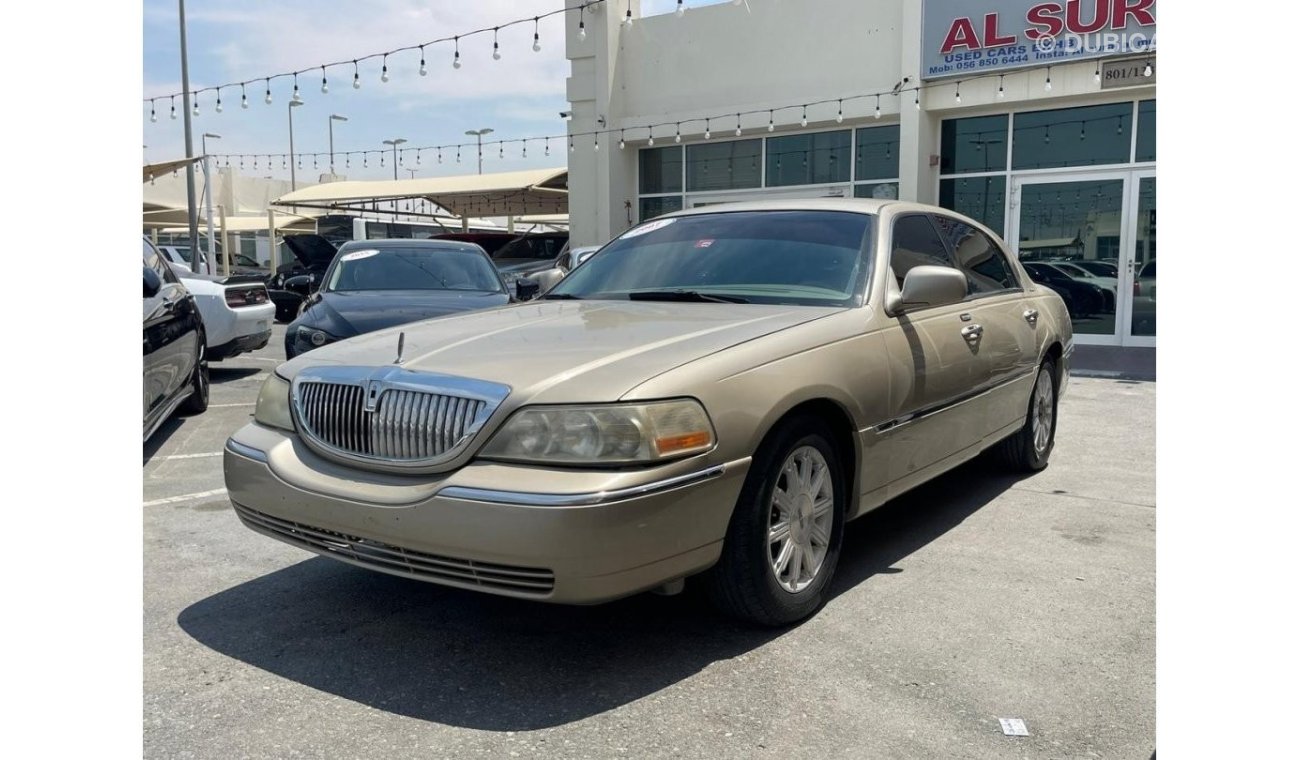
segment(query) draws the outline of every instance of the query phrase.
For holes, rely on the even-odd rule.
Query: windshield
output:
[[[369,248],[360,247],[341,251],[335,261],[325,289],[337,292],[401,290],[501,291],[501,285],[494,268],[478,251],[422,247],[403,248],[397,247]]]
[[[629,230],[547,293],[547,298],[560,298],[649,300],[658,297],[689,300],[808,305],[853,305],[864,285],[869,267],[866,246],[874,217],[866,214],[832,211],[751,211],[711,213],[655,220]]]

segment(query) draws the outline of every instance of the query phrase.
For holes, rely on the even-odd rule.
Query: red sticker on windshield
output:
[[[696,241],[694,245],[695,248],[708,248],[714,243],[714,239],[704,239]]]

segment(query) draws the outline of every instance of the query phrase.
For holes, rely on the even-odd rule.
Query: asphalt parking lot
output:
[[[749,757],[1151,757],[1155,741],[1155,384],[1075,377],[1062,403],[1056,450],[1050,468],[1030,478],[1011,478],[979,459],[850,525],[832,598],[818,616],[786,631],[756,631],[717,616],[694,596],[641,596],[598,607],[572,608],[501,599],[376,574],[301,551],[243,529],[224,495],[220,453],[226,436],[249,419],[261,380],[283,359],[283,325],[265,350],[212,365],[211,407],[204,415],[168,421],[144,448],[144,748],[148,757]],[[1022,718],[1030,736],[1004,737],[998,718]]]

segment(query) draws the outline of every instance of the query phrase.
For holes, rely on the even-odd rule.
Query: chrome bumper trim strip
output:
[[[720,476],[733,467],[748,462],[750,458],[746,458],[698,471],[637,486],[608,491],[568,494],[535,493],[451,486],[441,489],[434,496],[470,501],[475,501],[518,506],[541,507],[594,506],[637,498],[698,483]]]

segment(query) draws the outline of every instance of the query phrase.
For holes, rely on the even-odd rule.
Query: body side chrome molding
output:
[[[544,507],[594,506],[637,498],[691,485],[718,477],[736,466],[748,463],[751,458],[747,457],[721,465],[717,465],[698,471],[637,486],[607,491],[567,494],[536,493],[452,486],[445,487],[435,493],[435,497],[440,497],[518,506]]]
[[[916,410],[910,413],[871,427],[877,433],[887,432],[901,426],[938,413],[967,402],[985,394],[1016,382],[1023,380],[1036,374],[1037,368],[1003,381],[984,386],[962,395],[946,401]]]

